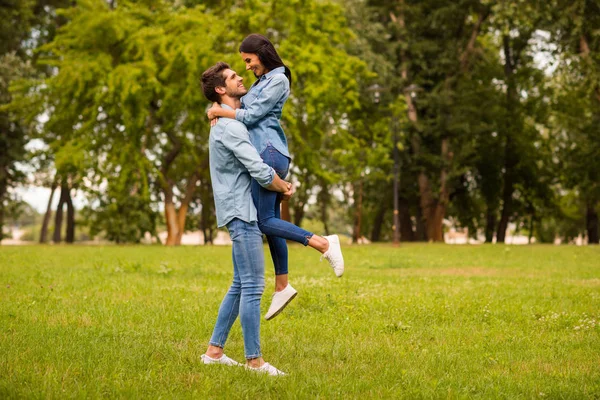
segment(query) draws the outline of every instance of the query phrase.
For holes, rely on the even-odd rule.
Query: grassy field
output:
[[[357,398],[600,398],[600,248],[564,246],[455,246],[422,244],[400,246],[377,245],[345,247],[347,273],[339,280],[313,250],[291,245],[291,281],[300,294],[280,316],[261,325],[264,358],[290,375],[282,378],[259,376],[237,368],[201,365],[199,361],[210,336],[219,304],[231,280],[230,247],[0,247],[0,398],[171,398],[175,399],[236,398],[348,399]],[[236,322],[225,353],[242,362],[243,348],[240,325]],[[272,290],[273,271],[270,262],[266,263],[268,284],[261,310],[265,313]]]

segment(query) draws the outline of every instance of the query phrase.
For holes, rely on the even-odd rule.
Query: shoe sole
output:
[[[296,292],[291,296],[283,306],[272,315],[268,317],[265,316],[265,320],[270,320],[272,319],[281,313],[293,299],[297,296],[298,292]]]

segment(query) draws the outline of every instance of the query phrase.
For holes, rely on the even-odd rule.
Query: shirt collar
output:
[[[222,103],[221,102],[220,106],[225,109],[234,110],[233,108],[226,104]]]
[[[270,77],[273,75],[277,74],[281,74],[285,73],[285,67],[281,66],[283,67],[278,67],[261,76],[261,79]]]

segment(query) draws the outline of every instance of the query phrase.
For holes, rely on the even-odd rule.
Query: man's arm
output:
[[[273,180],[270,185],[266,186],[262,186],[269,190],[278,192],[283,193],[288,196],[291,196],[293,192],[289,194],[292,190],[292,184],[282,179],[276,174],[275,174]]]
[[[269,190],[284,193],[291,191],[291,184],[283,180],[276,174],[274,170],[263,161],[256,149],[250,142],[247,129],[243,125],[233,122],[228,124],[222,137],[222,142],[235,156],[244,166],[250,174],[260,185]]]

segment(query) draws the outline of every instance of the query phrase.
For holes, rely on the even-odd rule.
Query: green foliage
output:
[[[363,234],[380,231],[382,240],[390,237],[394,135],[400,152],[400,199],[413,231],[422,223],[424,191],[431,190],[430,202],[447,202],[445,215],[474,235],[482,231],[492,235],[501,215],[519,226],[533,221],[534,231],[551,230],[567,240],[584,228],[583,209],[595,210],[600,202],[600,142],[596,127],[600,122],[600,46],[598,5],[588,0],[539,2],[527,0],[507,2],[481,0],[384,2],[379,0],[293,0],[283,4],[274,0],[250,0],[231,3],[215,0],[105,1],[27,0],[0,7],[0,18],[11,22],[0,27],[0,104],[12,103],[0,109],[0,183],[0,199],[24,180],[17,163],[29,163],[37,172],[36,182],[67,181],[88,196],[87,220],[117,240],[137,242],[147,229],[153,232],[160,204],[168,200],[179,206],[189,186],[196,184],[186,227],[215,228],[207,165],[208,124],[198,78],[203,70],[222,59],[241,73],[245,67],[237,52],[240,41],[249,33],[260,32],[271,38],[293,75],[292,94],[284,109],[283,123],[292,156],[292,179],[300,184],[291,205],[298,224],[305,213],[317,227],[347,230],[356,215],[358,188],[363,187],[362,217]],[[415,124],[408,120],[405,90],[411,83],[420,86],[412,99],[419,119]],[[535,61],[541,50],[555,62],[556,72],[551,78]],[[26,156],[23,145],[32,138],[41,138],[48,147]],[[370,87],[376,82],[383,88],[376,104]],[[553,219],[552,229],[541,226]]]
[[[156,226],[158,217],[158,213],[153,210],[149,201],[141,196],[121,196],[112,194],[109,189],[106,197],[99,199],[99,207],[96,209],[87,208],[82,211],[84,222],[89,228],[89,233],[92,238],[100,234],[107,239],[119,243],[139,243],[144,236],[146,232],[156,236]]]

